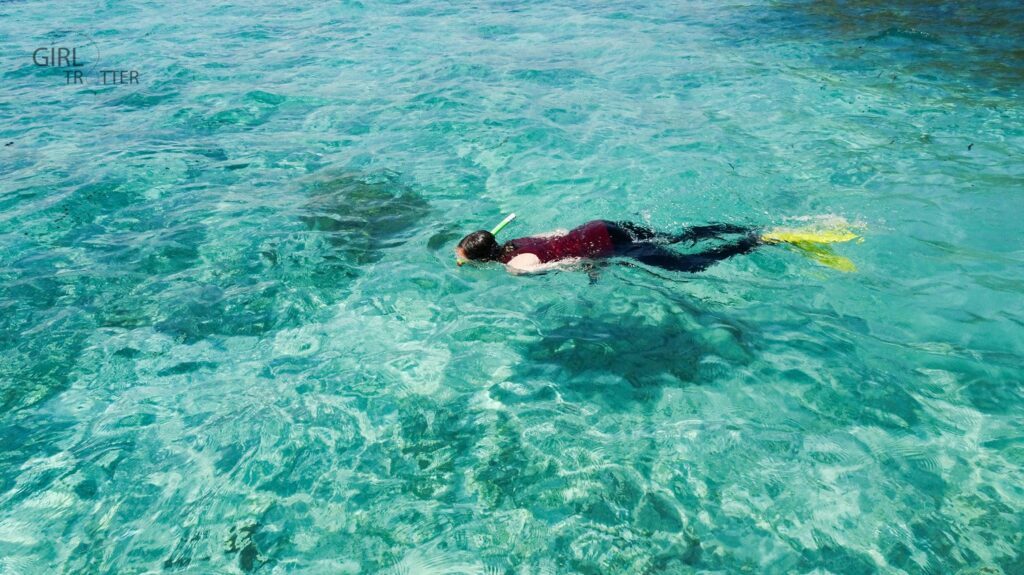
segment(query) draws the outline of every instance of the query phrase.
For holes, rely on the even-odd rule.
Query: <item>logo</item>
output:
[[[84,86],[99,86],[139,85],[141,76],[139,70],[131,69],[100,67],[100,53],[97,43],[85,33],[69,30],[58,30],[48,35],[51,39],[49,45],[36,47],[31,54],[32,64],[41,68],[59,70],[65,85]]]

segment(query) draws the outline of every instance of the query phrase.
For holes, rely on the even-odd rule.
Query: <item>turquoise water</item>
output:
[[[1024,234],[1024,9],[1014,1],[959,7],[929,3],[700,2],[666,6],[631,3],[247,3],[241,6],[180,2],[0,2],[0,573],[1024,573]],[[513,278],[498,268],[456,269],[450,250],[464,232],[492,225],[511,210],[520,214],[508,237],[565,228],[596,218],[635,220],[665,230],[714,220],[767,226],[815,215],[840,216],[865,226],[865,242],[837,248],[859,271],[841,274],[781,247],[767,247],[694,276],[609,265],[593,284],[579,271]],[[66,85],[66,69],[34,65],[34,49],[76,45],[86,84]],[[138,71],[139,84],[102,85],[103,69]]]

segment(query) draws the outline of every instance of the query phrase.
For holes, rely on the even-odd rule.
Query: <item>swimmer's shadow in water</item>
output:
[[[614,405],[623,401],[647,401],[657,398],[664,387],[694,385],[711,383],[750,362],[752,356],[740,338],[738,329],[727,327],[718,318],[713,325],[702,325],[701,321],[691,317],[683,319],[670,315],[658,323],[642,317],[577,318],[552,330],[546,330],[543,338],[526,344],[517,376],[523,380],[546,379],[557,382],[563,393],[577,395]]]

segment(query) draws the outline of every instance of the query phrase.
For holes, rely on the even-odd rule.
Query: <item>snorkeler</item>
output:
[[[718,262],[736,255],[748,253],[762,245],[785,242],[796,246],[821,263],[843,271],[854,271],[852,262],[829,251],[819,244],[847,241],[859,237],[846,229],[816,230],[797,230],[777,229],[764,232],[756,228],[720,223],[691,227],[679,233],[660,232],[635,223],[593,220],[567,232],[517,238],[500,245],[494,235],[514,218],[513,213],[492,231],[478,230],[464,237],[455,249],[458,265],[470,261],[503,263],[512,273],[534,273],[548,270],[559,265],[578,261],[618,257],[631,259],[644,264],[672,271],[699,272]],[[723,244],[695,253],[681,253],[666,246],[683,243],[695,244],[707,240],[722,240]]]

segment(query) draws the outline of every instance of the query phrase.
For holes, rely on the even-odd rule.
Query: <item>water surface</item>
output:
[[[1020,224],[1024,203],[1024,12],[1017,2],[931,3],[696,2],[683,4],[499,2],[462,6],[445,3],[147,3],[0,2],[0,555],[1,573],[1023,573],[1024,491],[1024,244]],[[450,249],[464,232],[493,225],[510,210],[521,214],[509,237],[572,226],[594,218],[629,219],[667,230],[714,220],[768,226],[810,215],[835,215],[866,225],[865,242],[839,248],[859,269],[843,275],[777,246],[691,276],[617,266],[602,268],[595,284],[582,272],[513,279],[498,268],[456,269]],[[66,86],[65,70],[33,65],[33,50],[69,42],[79,46],[91,83]],[[139,85],[99,85],[95,71],[138,70]]]

